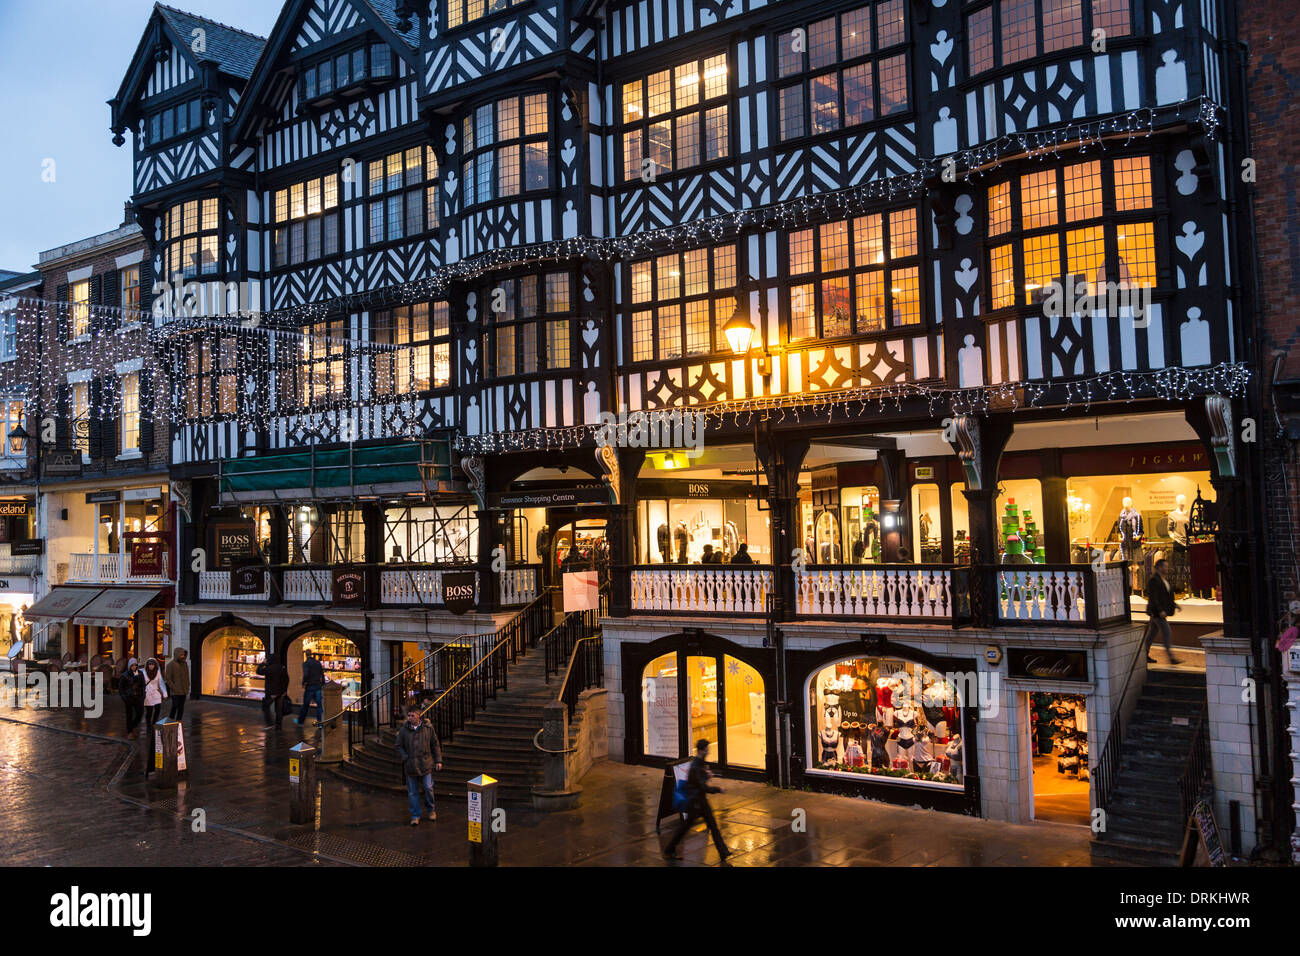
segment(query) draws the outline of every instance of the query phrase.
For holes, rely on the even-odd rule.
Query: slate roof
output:
[[[206,52],[198,55],[198,59],[209,59],[218,63],[222,72],[245,79],[250,78],[266,42],[264,38],[219,22],[158,3],[155,7],[182,39],[188,40],[197,28],[205,31]]]
[[[397,0],[358,0],[368,4],[392,30],[406,42],[411,48],[417,48],[419,43],[419,36],[418,19],[412,14],[411,21],[411,29],[405,32],[400,31],[397,24],[400,18],[396,12]]]

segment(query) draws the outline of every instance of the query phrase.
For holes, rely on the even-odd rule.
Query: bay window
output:
[[[541,371],[568,368],[571,363],[571,313],[570,276],[565,271],[502,280],[484,290],[483,297],[491,316],[493,349],[493,375],[500,377],[531,374]]]
[[[1007,66],[1042,54],[1083,47],[1090,42],[1094,30],[1101,29],[1108,41],[1131,34],[1130,0],[996,0],[988,5],[967,15],[966,24],[969,75],[974,76],[997,66]]]
[[[219,229],[218,202],[216,198],[192,200],[174,205],[167,211],[163,260],[166,279],[179,275],[184,278],[214,274],[218,271],[218,235]]]
[[[663,171],[682,170],[730,156],[729,117],[729,70],[725,52],[708,57],[694,59],[622,84],[622,134],[624,177],[626,181],[651,178]]]
[[[450,314],[448,302],[435,301],[417,303],[374,313],[374,342],[399,347],[392,350],[377,352],[375,359],[373,391],[377,394],[399,396],[451,385],[450,362]]]
[[[323,177],[317,177],[276,190],[274,194],[275,229],[273,236],[273,264],[278,267],[299,264],[338,254],[340,246],[340,228],[338,174],[331,174]]]
[[[635,362],[679,358],[684,355],[705,354],[728,349],[721,328],[735,313],[735,289],[737,284],[736,247],[733,243],[714,247],[667,254],[634,262],[629,267],[629,300],[631,304],[631,360]]]
[[[437,191],[438,163],[433,148],[416,146],[369,161],[367,168],[369,205],[367,222],[369,242],[374,244],[414,237],[437,228]]]
[[[550,188],[549,97],[543,93],[507,97],[476,107],[463,121],[464,158],[462,182],[465,192],[465,204],[469,206]]]

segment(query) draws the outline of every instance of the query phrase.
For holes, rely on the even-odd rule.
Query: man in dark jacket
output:
[[[183,719],[185,701],[190,692],[190,675],[186,648],[176,648],[173,653],[172,660],[168,662],[164,670],[164,681],[170,694],[171,704],[169,718],[177,720]]]
[[[685,819],[664,850],[664,857],[677,860],[676,847],[698,819],[704,819],[721,859],[725,861],[731,852],[726,845],[707,800],[707,794],[725,792],[720,787],[709,785],[708,781],[711,776],[706,759],[709,747],[709,740],[702,738],[696,742],[696,755],[692,761],[684,788],[688,800]]]
[[[280,729],[283,716],[282,702],[289,686],[289,675],[287,669],[276,656],[268,656],[264,662],[258,665],[256,672],[264,678],[264,691],[262,706],[266,727]]]
[[[1148,648],[1153,644],[1158,630],[1171,664],[1179,663],[1172,652],[1171,637],[1171,629],[1167,617],[1177,611],[1172,589],[1166,577],[1168,566],[1167,561],[1162,558],[1154,564],[1154,573],[1148,581],[1145,593],[1149,618],[1148,629],[1150,633]],[[1156,661],[1148,653],[1147,661],[1152,664]]]
[[[402,762],[407,786],[411,826],[416,826],[420,821],[422,798],[428,821],[436,820],[433,786],[433,772],[442,770],[442,758],[440,744],[431,723],[423,720],[419,705],[410,705],[407,709],[407,719],[397,734],[396,749]]]
[[[741,543],[736,552],[732,557],[730,561],[731,564],[753,564],[754,562],[748,551],[748,547],[747,543]]]
[[[314,653],[308,652],[304,661],[302,678],[303,686],[303,699],[299,714],[295,719],[296,724],[301,725],[307,716],[310,705],[315,701],[318,724],[323,721],[323,689],[325,678],[323,667]]]

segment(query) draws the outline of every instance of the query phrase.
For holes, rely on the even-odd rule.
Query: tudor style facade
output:
[[[1207,675],[1191,678],[1197,707],[1169,753],[1171,800],[1189,753],[1212,762],[1220,819],[1234,815],[1243,852],[1273,844],[1285,824],[1271,744],[1281,711],[1272,691],[1240,707],[1227,690],[1277,660],[1261,649],[1250,487],[1258,466],[1236,423],[1260,414],[1249,376],[1252,316],[1239,291],[1249,239],[1237,220],[1240,94],[1223,49],[1235,35],[1235,4],[1213,0],[707,2],[289,0],[267,40],[157,6],[114,106],[114,130],[135,140],[135,200],[156,275],[194,283],[154,311],[171,336],[172,478],[188,501],[187,546],[207,562],[180,582],[188,637],[214,692],[247,691],[245,653],[290,653],[300,637],[351,644],[359,688],[380,685],[420,644],[492,629],[560,575],[559,560],[576,549],[608,573],[611,615],[602,622],[611,753],[631,762],[669,763],[705,734],[728,771],[1021,821],[1035,818],[1037,704],[1078,707],[1090,729],[1054,738],[1084,765],[1083,804],[1143,832],[1118,728],[1165,679],[1148,680],[1140,645],[1148,564],[1167,555],[1187,607],[1177,638]],[[698,414],[703,447],[597,447],[598,427],[625,410]],[[475,571],[478,611],[460,618],[439,607],[442,574]],[[933,713],[903,734],[888,698],[913,689]],[[886,730],[887,765],[857,760],[868,723]],[[730,558],[745,544],[756,565],[695,566],[706,545]],[[237,595],[229,569],[263,561],[265,579]],[[364,598],[344,604],[339,568],[362,574]],[[1127,297],[1093,313],[1077,296],[1108,291]]]

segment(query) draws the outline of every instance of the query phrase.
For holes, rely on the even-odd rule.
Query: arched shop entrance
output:
[[[264,679],[256,673],[256,668],[266,660],[266,648],[263,638],[244,625],[233,624],[215,627],[199,644],[199,693],[205,696],[258,700],[264,697]]]
[[[312,625],[290,633],[282,649],[282,659],[289,672],[289,698],[296,703],[303,699],[302,671],[307,652],[314,653],[321,662],[327,680],[343,684],[343,702],[345,706],[356,700],[362,692],[363,655],[352,634],[344,628]]]
[[[626,644],[622,646],[626,701],[641,703],[629,707],[625,755],[628,761],[666,766],[691,755],[697,739],[709,740],[709,760],[735,776],[764,779],[774,770],[768,697],[772,679],[770,650],[746,647],[712,636],[692,633],[667,637],[648,644]]]

